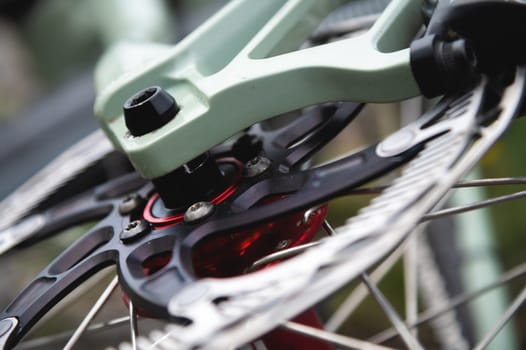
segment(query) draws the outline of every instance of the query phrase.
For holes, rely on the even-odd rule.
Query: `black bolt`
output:
[[[131,97],[125,102],[123,107],[125,120],[126,125],[132,136],[140,136],[158,129],[165,125],[174,118],[180,109],[174,98],[159,86],[153,86],[140,91]]]
[[[270,159],[262,156],[257,156],[246,163],[244,168],[243,173],[245,177],[250,178],[257,176],[264,173],[270,168],[272,163]]]
[[[140,238],[146,234],[150,232],[150,226],[148,222],[144,220],[136,220],[129,223],[120,234],[119,238],[120,238],[123,243],[130,243]]]
[[[245,134],[235,141],[232,147],[232,152],[235,158],[236,158],[242,162],[246,162],[260,154],[263,148],[263,143],[261,138],[255,135]]]
[[[132,194],[128,196],[120,203],[118,210],[120,215],[128,215],[138,211],[142,209],[145,203],[145,199],[139,195],[137,194]]]

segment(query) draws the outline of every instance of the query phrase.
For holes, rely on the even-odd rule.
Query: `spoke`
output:
[[[481,350],[485,348],[493,339],[506,324],[526,300],[526,286],[502,316],[495,325],[486,335],[474,349],[475,350]]]
[[[363,301],[368,295],[367,287],[362,283],[357,286],[347,298],[338,308],[325,324],[325,328],[329,331],[336,331]],[[399,260],[402,255],[404,250],[404,245],[398,248],[373,271],[370,275],[371,280],[375,283],[378,283],[391,269],[395,263]]]
[[[131,334],[130,335],[132,347],[133,350],[137,350],[137,341],[138,329],[137,314],[133,303],[130,299],[129,302],[129,310],[130,330]]]
[[[100,310],[105,304],[118,284],[118,278],[119,277],[115,276],[88,313],[67,343],[64,348],[64,350],[71,350],[78,340],[84,334],[90,323]]]
[[[522,191],[511,194],[497,197],[471,204],[441,210],[437,211],[427,214],[422,217],[421,222],[427,221],[443,217],[466,212],[490,206],[496,204],[525,197],[526,197],[526,191]]]
[[[74,331],[72,330],[66,331],[47,336],[37,338],[25,341],[21,343],[17,348],[21,350],[26,349],[41,348],[50,344],[69,338],[73,335]],[[84,334],[87,335],[115,328],[122,327],[129,324],[129,316],[123,316],[125,317],[116,318],[109,321],[99,323],[89,326],[86,330]]]
[[[413,324],[408,325],[409,328],[417,327],[444,314],[445,313],[483,294],[512,281],[522,276],[526,275],[526,262],[505,273],[504,273],[500,279],[475,291],[459,295],[450,299],[449,303],[439,308],[428,310],[420,314],[417,322]],[[370,338],[369,341],[376,343],[382,343],[392,339],[398,335],[396,331],[392,328],[384,331]]]
[[[462,181],[458,182],[457,184],[453,186],[454,188],[473,187],[489,186],[498,185],[515,185],[526,184],[526,177],[508,177],[504,178],[491,178],[481,179]]]
[[[143,347],[146,349],[144,350],[164,349],[172,347],[175,348],[178,344],[173,341],[171,337],[175,330],[171,330],[167,327],[164,332],[157,334],[155,338],[156,338],[154,342],[147,347]]]
[[[301,253],[310,248],[319,245],[319,242],[312,242],[306,244],[282,250],[268,255],[260,259],[255,261],[247,270],[247,272],[252,272],[258,268],[274,262],[294,256]]]
[[[270,263],[294,256],[295,255],[299,254],[312,247],[319,245],[319,241],[317,241],[286,249],[270,254],[254,262],[247,270],[247,272],[251,272],[255,270],[260,267],[264,266]],[[324,220],[323,227],[327,234],[331,236],[335,234],[334,230],[327,220]],[[306,220],[308,220],[310,210],[305,213]]]
[[[328,342],[329,342],[341,348],[346,349],[378,350],[383,350],[392,349],[386,347],[366,342],[345,336],[340,335],[316,328],[288,321],[282,324],[282,327],[288,330],[304,335]]]
[[[323,223],[322,227],[326,232],[328,236],[334,236],[336,234],[334,229],[333,228],[327,220],[324,220]]]
[[[98,331],[103,330],[109,327],[112,328],[124,326],[129,320],[129,316],[125,316],[117,318],[104,322],[93,325],[88,328],[87,332],[91,333],[94,332]]]
[[[492,178],[461,181],[455,184],[452,188],[486,187],[488,186],[511,185],[521,185],[526,184],[526,177],[508,177],[506,178]],[[379,194],[391,185],[382,185],[384,186],[367,187],[355,189],[351,190],[346,193],[349,195],[364,195]]]
[[[361,276],[362,280],[369,290],[374,299],[375,299],[404,341],[409,349],[423,349],[416,338],[412,335],[409,329],[406,324],[402,321],[394,309],[373,282],[369,278],[364,272]]]

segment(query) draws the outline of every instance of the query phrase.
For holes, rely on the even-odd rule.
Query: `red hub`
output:
[[[213,236],[198,243],[194,250],[192,259],[195,274],[200,277],[232,277],[249,271],[254,262],[270,254],[280,250],[293,247],[310,242],[321,227],[327,211],[327,206],[325,205],[311,211],[307,218],[304,211],[298,212],[281,217],[253,228],[237,232]],[[272,199],[277,201],[283,197]]]

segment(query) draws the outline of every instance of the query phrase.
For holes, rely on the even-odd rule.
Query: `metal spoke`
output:
[[[282,328],[304,335],[328,342],[329,342],[341,348],[346,349],[380,350],[392,349],[386,347],[345,336],[337,334],[320,329],[288,321],[282,324]]]
[[[453,309],[483,294],[512,281],[522,276],[526,275],[526,263],[524,263],[503,274],[500,279],[477,290],[472,292],[462,294],[455,297],[451,298],[449,303],[439,308],[427,310],[420,314],[417,322],[408,325],[409,328],[417,327],[448,312]],[[369,341],[376,343],[382,343],[392,339],[398,335],[395,329],[391,328],[381,332],[369,339]]]
[[[525,287],[502,316],[495,325],[485,336],[480,342],[473,350],[481,350],[485,348],[493,339],[506,324],[526,300],[526,287]]]
[[[125,325],[129,320],[129,316],[123,316],[123,317],[112,319],[112,320],[100,323],[90,326],[87,330],[87,332],[94,332],[106,329],[109,327],[110,328],[120,327]]]
[[[19,344],[20,345],[16,348],[21,350],[47,346],[47,345],[69,338],[73,335],[74,331],[72,330],[62,332],[25,341]],[[99,323],[89,326],[86,330],[84,334],[87,335],[115,328],[122,327],[129,324],[129,316],[123,316],[125,317],[116,318],[109,321]]]
[[[319,242],[317,241],[286,249],[270,254],[262,258],[255,261],[247,270],[247,272],[252,272],[258,268],[274,262],[294,256],[301,253],[310,248],[319,245]]]
[[[371,294],[391,322],[406,344],[410,349],[423,349],[416,338],[412,335],[408,327],[400,318],[392,306],[376,286],[369,278],[365,273],[360,276],[362,280],[369,290]]]
[[[481,179],[462,181],[459,182],[452,187],[456,188],[471,187],[475,187],[499,185],[517,185],[526,184],[526,177],[506,177],[504,178],[491,178]]]
[[[63,349],[66,350],[71,350],[78,340],[84,334],[90,323],[100,310],[105,304],[118,284],[118,278],[119,277],[115,276],[110,283],[106,288],[93,306],[88,313],[79,326],[75,331]]]
[[[490,206],[496,204],[525,197],[526,197],[526,191],[521,191],[509,195],[505,195],[497,197],[471,204],[449,208],[433,212],[425,215],[421,218],[421,222],[427,221],[443,217],[466,212]]]
[[[337,309],[325,324],[325,328],[330,331],[336,331],[363,301],[368,295],[367,287],[362,283],[357,286],[347,298]],[[371,280],[375,283],[378,283],[391,269],[403,254],[405,247],[403,245],[398,248],[375,269],[370,275]]]
[[[508,177],[506,178],[491,178],[471,180],[461,181],[455,184],[452,188],[458,188],[481,187],[493,186],[508,185],[522,185],[526,184],[526,177]],[[368,195],[379,194],[383,191],[392,185],[383,185],[381,186],[367,187],[355,189],[351,190],[346,193],[349,195]]]
[[[321,243],[318,241],[308,243],[298,246],[282,250],[268,255],[262,258],[255,261],[247,270],[247,272],[251,272],[255,270],[260,267],[264,266],[270,263],[274,262],[294,256],[301,253],[310,248],[318,245]],[[323,224],[323,228],[329,236],[336,234],[334,230],[327,220],[324,220]],[[305,215],[306,219],[304,220],[308,220],[309,214],[307,214],[311,211],[307,211]]]
[[[334,229],[333,228],[327,220],[324,220],[323,223],[322,227],[326,232],[328,236],[334,236],[336,234]]]
[[[134,307],[133,303],[130,299],[129,302],[129,309],[130,331],[130,335],[132,347],[133,350],[137,350],[137,341],[138,329],[137,314]]]

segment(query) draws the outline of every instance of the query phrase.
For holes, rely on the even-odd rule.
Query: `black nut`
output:
[[[132,136],[141,136],[160,128],[166,124],[174,118],[180,109],[174,98],[159,86],[153,86],[140,91],[131,97],[125,102],[123,107],[125,120],[126,125]]]

